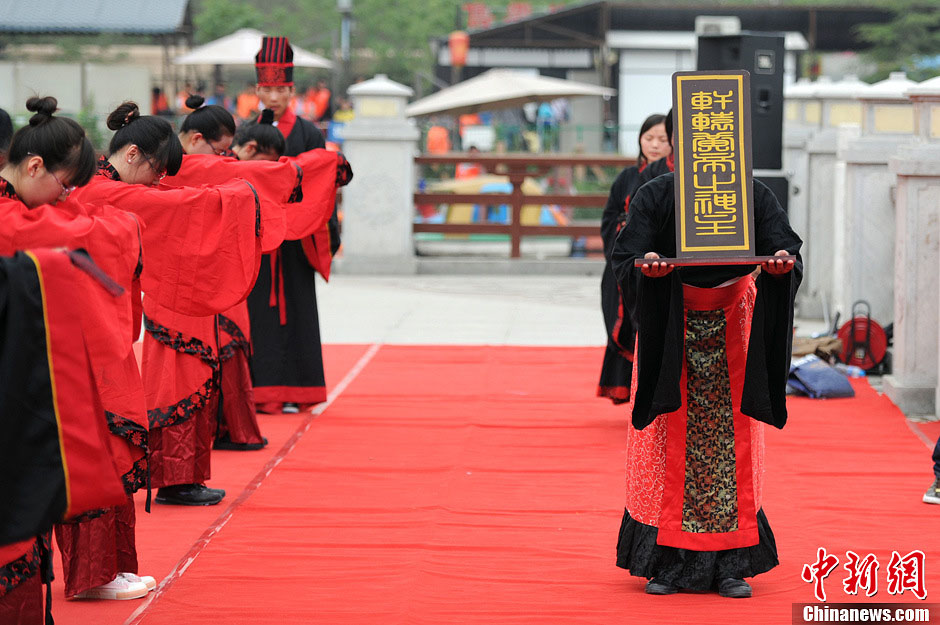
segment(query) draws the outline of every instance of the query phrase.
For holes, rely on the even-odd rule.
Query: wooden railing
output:
[[[415,223],[412,229],[416,233],[477,234],[509,234],[511,242],[511,258],[519,258],[522,236],[589,236],[599,234],[599,222],[590,224],[559,226],[525,225],[521,223],[522,207],[526,205],[557,205],[567,207],[604,207],[608,194],[579,194],[526,195],[521,188],[525,178],[543,175],[555,166],[576,167],[612,166],[621,168],[635,164],[635,159],[609,155],[555,154],[485,154],[451,153],[437,156],[422,155],[415,158],[415,163],[421,165],[453,165],[469,162],[478,164],[489,173],[506,175],[512,185],[512,193],[496,193],[474,194],[415,192],[414,204],[443,204],[466,203],[483,205],[506,204],[511,207],[510,224],[489,223],[485,221],[471,224],[441,224]]]

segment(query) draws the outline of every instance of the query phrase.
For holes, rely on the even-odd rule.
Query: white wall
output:
[[[638,135],[641,124],[651,114],[656,113],[665,114],[672,106],[672,92],[671,77],[674,72],[694,70],[696,61],[691,50],[652,50],[624,49],[620,54],[619,91],[619,149],[622,154],[635,157],[638,152]]]
[[[0,107],[15,115],[26,113],[25,104],[27,99],[35,95],[56,97],[61,112],[76,115],[85,105],[93,103],[93,112],[103,117],[124,100],[133,100],[139,104],[144,114],[150,114],[151,84],[151,74],[149,69],[141,66],[65,63],[0,62]]]

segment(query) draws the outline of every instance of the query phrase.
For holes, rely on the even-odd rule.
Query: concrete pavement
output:
[[[317,291],[322,339],[326,343],[450,344],[602,346],[607,342],[600,307],[600,279],[596,276],[481,275],[459,276],[422,275],[416,276],[368,276],[335,274],[328,285],[318,278]],[[797,320],[797,335],[807,335],[823,329],[822,321]]]

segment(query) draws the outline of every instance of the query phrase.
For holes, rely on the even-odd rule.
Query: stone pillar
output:
[[[837,149],[839,138],[839,128],[846,125],[857,126],[861,121],[861,105],[855,98],[859,90],[869,86],[850,75],[844,80],[836,82],[821,79],[816,82],[812,100],[806,102],[804,114],[807,123],[819,122],[819,129],[807,143],[807,223],[805,233],[800,233],[804,239],[803,255],[806,267],[799,303],[800,316],[829,319],[833,312],[833,253],[836,240],[837,191],[844,189],[844,180],[836,177],[844,172],[844,166],[837,166]],[[819,106],[812,106],[815,100]]]
[[[915,143],[899,148],[898,152],[889,162],[890,171],[897,174],[896,208],[895,299],[895,318],[892,374],[884,378],[885,393],[905,414],[934,414],[938,405],[938,371],[940,355],[939,309],[940,239],[940,78],[934,78],[908,90],[907,94],[913,103]]]
[[[818,118],[813,124],[806,120],[806,106],[811,100],[815,86],[805,77],[795,83],[784,87],[785,108],[783,146],[783,167],[789,179],[788,218],[792,228],[802,238],[806,238],[808,231],[808,159],[807,144],[819,126]],[[802,289],[798,292],[796,305],[798,317],[812,317],[803,310],[807,308],[804,303],[806,290]]]
[[[835,276],[834,309],[841,312],[844,322],[850,318],[854,301],[863,300],[870,304],[872,318],[884,326],[894,319],[895,208],[894,203],[895,176],[888,168],[888,161],[901,145],[911,143],[913,139],[913,107],[904,93],[917,83],[907,79],[903,72],[898,72],[866,89],[859,97],[862,109],[862,136],[848,143],[837,154],[838,160],[845,163],[845,188],[844,221],[841,236],[842,245],[837,245],[833,255],[840,260]]]
[[[413,120],[405,118],[405,105],[413,90],[380,74],[372,79],[352,86],[348,90],[356,117],[344,127],[343,151],[351,163],[354,175],[353,182],[343,189],[344,219],[342,229],[343,254],[337,263],[338,270],[345,273],[412,274],[416,271],[412,226],[414,219],[414,159],[420,134]]]

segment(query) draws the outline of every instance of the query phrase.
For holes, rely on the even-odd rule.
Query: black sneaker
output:
[[[299,404],[292,402],[284,402],[282,406],[282,412],[285,414],[295,414],[299,413]]]
[[[749,584],[742,579],[728,578],[721,580],[718,586],[718,594],[723,597],[730,598],[750,598],[752,595],[752,590]]]
[[[201,484],[181,484],[158,489],[155,502],[160,504],[171,505],[205,506],[219,504],[225,495],[225,491],[221,489],[213,489]]]
[[[922,498],[923,503],[940,504],[940,479],[935,479]]]
[[[649,580],[645,588],[645,593],[653,595],[667,595],[676,594],[678,591],[678,587],[669,583],[656,578]]]
[[[262,437],[262,442],[256,443],[236,443],[230,440],[227,434],[223,437],[219,438],[214,441],[213,446],[213,450],[224,450],[247,451],[259,450],[264,448],[268,444],[268,440],[264,437]]]

